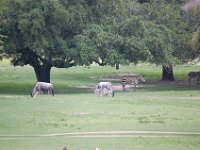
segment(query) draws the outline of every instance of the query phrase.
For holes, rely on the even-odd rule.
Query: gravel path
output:
[[[158,131],[103,131],[99,132],[74,132],[60,133],[50,134],[32,135],[0,135],[0,140],[11,139],[27,139],[34,138],[51,137],[59,136],[72,137],[83,137],[81,138],[88,137],[165,137],[182,136],[200,136],[200,132],[176,132]]]

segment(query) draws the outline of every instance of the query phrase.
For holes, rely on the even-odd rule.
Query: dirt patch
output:
[[[140,83],[138,84],[136,89],[139,88],[149,89],[152,90],[152,88],[158,86],[156,87],[161,87],[161,89],[165,89],[165,88],[170,90],[170,87],[185,88],[196,88],[200,87],[200,85],[197,85],[197,81],[192,79],[190,87],[187,80],[179,80],[171,81],[153,80],[147,80],[146,83]],[[121,79],[123,76],[127,76],[127,75],[131,76],[135,76],[137,74],[114,74],[103,78],[93,77],[88,77],[91,78],[93,80],[98,80],[100,82],[111,82],[113,85],[113,90],[116,91],[123,91],[123,89],[121,83]],[[94,91],[97,87],[98,82],[97,81],[96,85],[83,85],[76,87],[79,88],[86,88],[91,90]],[[126,85],[126,90],[132,90],[133,86],[131,85]]]

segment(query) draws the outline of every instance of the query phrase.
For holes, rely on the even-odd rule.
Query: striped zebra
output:
[[[198,79],[197,80],[197,84],[199,85],[200,76],[200,72],[189,72],[188,75],[188,84],[191,85],[191,80],[194,78]]]
[[[129,75],[131,76],[123,76],[121,81],[122,83],[122,87],[124,92],[125,91],[125,87],[128,83],[128,85],[133,85],[134,91],[136,90],[136,87],[139,82],[146,82],[144,76],[136,76],[138,75],[133,76]]]

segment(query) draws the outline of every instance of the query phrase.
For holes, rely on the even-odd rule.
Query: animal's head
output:
[[[35,88],[34,88],[31,93],[31,97],[34,97],[36,93]]]
[[[67,147],[64,147],[63,150],[67,150]]]
[[[145,76],[138,76],[138,80],[141,82],[146,82],[145,78],[143,77]]]

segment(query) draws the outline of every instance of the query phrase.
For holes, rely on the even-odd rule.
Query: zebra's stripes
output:
[[[121,81],[122,83],[122,87],[124,92],[125,90],[125,86],[128,85],[133,85],[134,90],[135,92],[136,86],[137,86],[139,82],[146,82],[144,76],[123,76]]]

